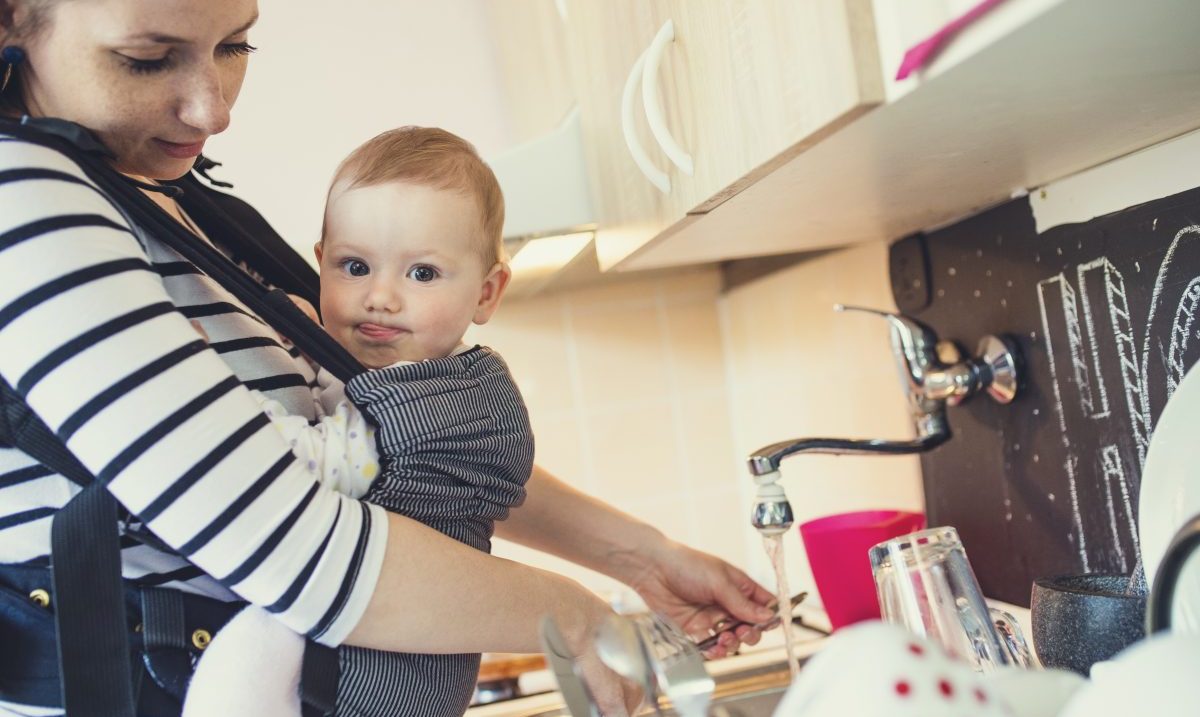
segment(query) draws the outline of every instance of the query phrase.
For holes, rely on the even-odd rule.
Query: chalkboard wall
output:
[[[1061,226],[1037,235],[1028,198],[1019,199],[929,235],[908,238],[892,246],[893,292],[901,309],[971,352],[984,333],[1004,333],[1018,340],[1025,363],[1026,385],[1014,404],[1002,407],[980,396],[949,411],[953,440],[921,459],[930,525],[947,524],[957,526],[986,594],[1028,606],[1031,580],[1044,575],[1085,572],[1132,573],[1138,558],[1136,523],[1141,473],[1149,438],[1167,399],[1186,371],[1200,355],[1200,188],[1080,224]]]

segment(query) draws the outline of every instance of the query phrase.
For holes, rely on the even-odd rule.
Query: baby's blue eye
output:
[[[426,283],[430,282],[437,278],[439,274],[436,268],[424,264],[414,266],[408,273],[409,277],[419,282]]]
[[[369,267],[361,260],[353,259],[348,259],[341,262],[341,266],[349,275],[357,277],[366,276],[370,271]]]

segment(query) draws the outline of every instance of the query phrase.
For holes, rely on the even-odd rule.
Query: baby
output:
[[[493,174],[468,142],[440,129],[406,127],[381,134],[355,150],[339,167],[328,195],[322,236],[315,249],[320,268],[322,322],[328,333],[369,369],[344,386],[321,370],[315,392],[324,414],[316,426],[263,397],[264,411],[294,447],[295,454],[335,489],[420,521],[479,550],[489,551],[494,522],[522,501],[533,458],[533,438],[524,404],[503,360],[488,348],[462,344],[468,326],[487,322],[496,311],[511,274],[505,262],[501,240],[504,211],[502,194]],[[258,608],[247,608],[219,632],[196,669],[184,715],[300,714],[296,693],[303,642]],[[472,696],[480,655],[399,654],[343,646],[340,650],[339,714],[462,715]]]

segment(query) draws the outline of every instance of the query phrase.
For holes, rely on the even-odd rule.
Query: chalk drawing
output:
[[[1061,440],[1066,453],[1066,458],[1063,467],[1067,477],[1071,504],[1071,512],[1075,530],[1072,535],[1077,538],[1075,542],[1085,573],[1090,569],[1082,523],[1075,472],[1076,459],[1071,449],[1071,445],[1068,435],[1061,385],[1054,357],[1052,334],[1047,311],[1046,294],[1048,288],[1056,288],[1063,299],[1062,302],[1069,326],[1071,321],[1071,313],[1075,311],[1074,290],[1065,280],[1065,276],[1061,273],[1054,277],[1038,282],[1037,287],[1039,304],[1046,350],[1050,366],[1055,406],[1059,419]],[[1078,317],[1076,312],[1074,319],[1078,332]],[[1071,301],[1065,300],[1069,292]]]
[[[1053,348],[1055,326],[1050,322],[1049,305],[1056,301],[1061,303],[1063,323],[1056,328],[1065,333],[1066,355],[1070,362],[1072,381],[1081,416],[1091,420],[1114,419],[1102,370],[1102,350],[1116,350],[1128,418],[1128,429],[1142,465],[1149,436],[1148,424],[1143,421],[1144,385],[1138,361],[1124,278],[1106,256],[1077,266],[1078,293],[1062,272],[1038,283],[1038,298],[1062,440],[1067,456],[1064,467],[1068,480],[1072,517],[1078,536],[1077,546],[1084,570],[1091,569],[1087,552],[1088,537],[1082,520],[1078,466],[1081,457],[1068,436],[1068,412],[1063,393],[1064,387]],[[1106,445],[1093,460],[1099,471],[1110,532],[1123,570],[1129,570],[1130,559],[1122,545],[1122,533],[1128,529],[1135,551],[1134,558],[1140,557],[1130,497],[1131,491],[1118,446]],[[1105,309],[1114,340],[1111,345],[1099,335],[1096,318]],[[1118,504],[1123,507],[1124,521],[1118,517]],[[1083,426],[1070,426],[1074,430],[1083,430]]]
[[[1167,364],[1168,369],[1167,388],[1168,398],[1172,395],[1182,379],[1188,368],[1183,358],[1193,331],[1198,309],[1200,309],[1200,276],[1190,282],[1179,303],[1173,322]]]
[[[1076,368],[1076,375],[1081,387],[1081,394],[1085,415],[1099,418],[1109,415],[1107,391],[1101,370],[1099,344],[1093,317],[1094,313],[1087,288],[1087,279],[1089,274],[1103,272],[1107,274],[1111,269],[1111,265],[1105,257],[1079,266],[1077,270],[1078,280],[1083,307],[1083,318],[1087,331],[1087,335],[1098,394],[1099,405],[1094,406],[1089,381],[1085,395],[1083,387],[1087,381],[1086,375],[1079,379],[1080,369]],[[1080,361],[1083,351],[1080,345],[1078,357],[1073,350],[1072,357],[1073,363]]]
[[[1149,315],[1146,325],[1148,330],[1144,341],[1140,371],[1143,385],[1148,385],[1150,357],[1152,345],[1152,331],[1149,329],[1155,325],[1155,319],[1175,256],[1184,240],[1200,240],[1200,226],[1193,225],[1181,229],[1175,236],[1160,265],[1151,297]],[[1147,390],[1142,397],[1142,413],[1145,426],[1153,425],[1149,393]],[[1188,292],[1184,291],[1184,301],[1187,300]],[[1168,390],[1172,389],[1168,380]],[[1179,318],[1177,308],[1176,322]],[[1167,359],[1170,368],[1169,353]]]
[[[1121,533],[1115,508],[1114,487],[1118,489],[1126,507],[1126,515],[1130,515],[1132,510],[1128,500],[1128,489],[1125,482],[1124,471],[1119,452],[1118,447],[1114,445],[1107,445],[1101,451],[1101,461],[1106,503],[1113,543],[1118,557],[1121,562],[1121,572],[1129,572],[1129,564],[1122,546]],[[1131,525],[1131,532],[1136,535],[1136,525]]]
[[[1125,475],[1124,464],[1115,446],[1111,446],[1105,449],[1105,459],[1104,468],[1107,475],[1111,462],[1114,477],[1121,493],[1121,499],[1125,509],[1125,515],[1135,554],[1135,567],[1141,563],[1140,541],[1138,532],[1136,514],[1132,504],[1131,493],[1129,486],[1129,481]]]
[[[1060,285],[1066,325],[1068,348],[1074,372],[1081,406],[1086,416],[1095,416],[1096,412],[1089,372],[1088,362],[1085,358],[1081,325],[1078,309],[1077,295],[1075,289],[1066,280],[1061,272],[1056,279]],[[1044,331],[1049,331],[1049,326],[1044,326]]]

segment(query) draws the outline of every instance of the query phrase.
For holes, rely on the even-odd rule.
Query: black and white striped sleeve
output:
[[[20,141],[0,140],[0,373],[120,501],[172,547],[245,598],[272,611],[290,628],[332,645],[341,643],[359,620],[375,586],[386,542],[386,516],[380,508],[342,496],[317,482],[316,466],[298,461],[252,397],[173,305],[141,246],[118,211],[86,179],[78,167],[60,153]]]

